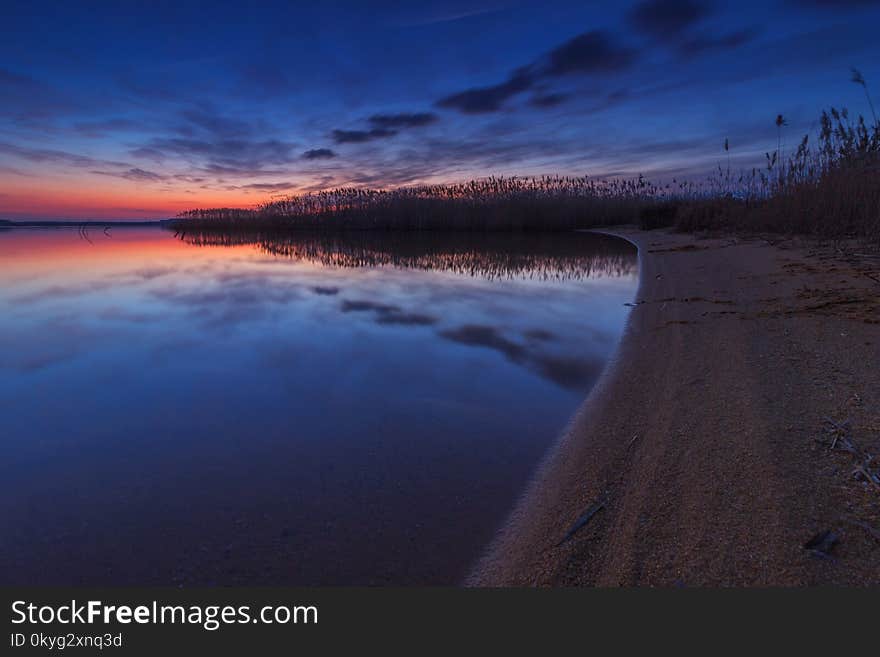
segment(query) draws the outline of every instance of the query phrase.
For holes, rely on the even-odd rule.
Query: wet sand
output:
[[[788,240],[771,243],[761,239],[707,238],[633,230],[614,231],[636,243],[640,251],[640,289],[617,354],[559,442],[546,459],[506,525],[468,580],[469,585],[562,586],[736,586],[880,583],[880,485],[870,480],[880,474],[880,259],[852,255],[854,250]],[[804,548],[814,536],[829,529],[833,534],[816,549]]]

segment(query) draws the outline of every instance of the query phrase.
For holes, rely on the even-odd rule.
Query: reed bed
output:
[[[182,214],[178,225],[197,230],[232,229],[287,230],[291,228],[365,230],[511,231],[524,230],[555,231],[631,222],[637,219],[642,208],[663,191],[642,179],[602,181],[581,177],[544,176],[539,178],[493,177],[456,184],[415,186],[390,190],[342,188],[288,197],[265,203],[253,210],[227,208],[189,211]]]
[[[727,229],[810,235],[834,239],[857,238],[880,247],[880,123],[875,119],[871,126],[861,116],[853,119],[846,110],[832,109],[822,113],[815,147],[808,136],[804,136],[792,154],[784,159],[779,149],[767,153],[765,167],[739,174],[735,180],[727,172],[719,170],[708,182],[710,193],[675,204],[673,225],[682,230]]]
[[[767,152],[765,166],[734,174],[722,167],[700,184],[676,180],[659,185],[644,178],[601,180],[585,176],[495,177],[454,184],[412,186],[391,190],[342,188],[287,197],[267,202],[254,209],[223,208],[197,209],[182,213],[170,226],[185,233],[210,234],[258,233],[264,237],[296,230],[477,231],[561,231],[636,223],[645,228],[673,227],[685,231],[726,230],[804,234],[833,239],[856,238],[880,246],[880,123],[875,116],[872,123],[832,108],[822,114],[817,136],[805,136],[794,151],[785,157],[781,143],[786,122],[780,114],[775,121],[779,136],[775,150]]]

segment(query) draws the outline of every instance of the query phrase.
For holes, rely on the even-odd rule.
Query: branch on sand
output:
[[[847,452],[854,456],[854,467],[850,475],[859,480],[863,480],[880,488],[880,475],[872,469],[873,456],[859,448],[852,439],[851,434],[850,422],[847,420],[839,423],[827,416],[824,420],[828,426],[825,431],[830,435],[830,448],[833,452],[835,449]]]

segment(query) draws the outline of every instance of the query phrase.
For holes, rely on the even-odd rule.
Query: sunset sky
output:
[[[511,1],[274,3],[122,2],[3,2],[0,49],[0,218],[165,218],[192,207],[252,205],[276,195],[343,185],[384,187],[503,174],[645,175],[657,178],[685,175],[697,179],[724,160],[722,142],[729,137],[734,166],[752,166],[776,145],[775,115],[782,113],[789,120],[784,134],[789,145],[816,128],[818,113],[828,105],[847,106],[854,112],[869,113],[863,89],[850,81],[850,66],[860,68],[880,101],[880,2],[873,0],[768,0],[732,3],[673,0],[638,2],[515,2]]]

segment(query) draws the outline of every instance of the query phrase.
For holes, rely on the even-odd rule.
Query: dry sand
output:
[[[668,233],[616,230],[639,246],[641,278],[637,301],[615,358],[535,477],[507,524],[468,580],[473,585],[724,586],[880,583],[880,487],[857,470],[871,452],[878,457],[865,468],[870,475],[880,471],[880,260],[846,255],[834,246],[756,239],[702,238]],[[832,530],[839,541],[826,551],[805,549],[804,544],[823,530]],[[591,506],[604,497],[605,505],[567,541],[559,543]],[[834,437],[825,418],[850,424],[832,451]],[[850,443],[859,455],[840,448]]]

